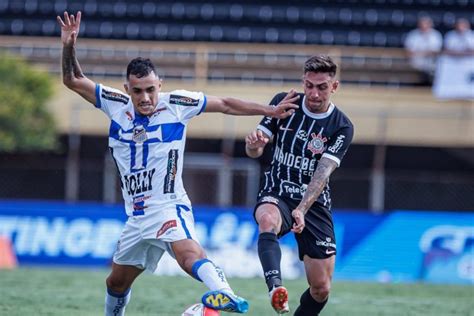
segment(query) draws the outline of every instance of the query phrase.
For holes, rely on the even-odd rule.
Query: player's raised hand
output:
[[[61,28],[61,40],[64,46],[73,46],[75,43],[79,34],[81,18],[81,12],[79,11],[76,16],[67,14],[69,13],[64,11],[64,22],[59,15],[57,16],[57,20]]]
[[[292,217],[294,218],[295,222],[291,230],[295,233],[299,233],[298,234],[302,232],[305,226],[305,224],[304,213],[299,209],[297,208],[292,211]]]
[[[293,88],[280,102],[277,106],[273,108],[273,112],[271,116],[279,119],[283,119],[288,117],[293,114],[295,110],[299,107],[295,102],[299,99],[299,96]]]
[[[269,138],[266,137],[261,130],[255,130],[250,133],[250,134],[246,136],[245,140],[246,144],[249,149],[256,149],[265,147],[265,145],[269,142]]]

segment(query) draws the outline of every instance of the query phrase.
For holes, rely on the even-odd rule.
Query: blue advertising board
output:
[[[401,210],[379,215],[363,212],[334,210],[334,218],[338,253],[334,279],[378,281],[383,282],[423,281],[441,283],[455,283],[474,284],[474,212],[427,212]],[[0,234],[11,240],[20,265],[35,264],[52,265],[108,266],[111,262],[111,258],[126,218],[123,206],[91,203],[72,204],[55,202],[29,201],[0,201]],[[246,208],[225,208],[194,206],[197,233],[200,241],[210,257],[225,270],[229,276],[250,277],[262,276],[256,249],[258,229],[254,222],[251,210]],[[282,270],[286,279],[304,277],[303,267],[298,257],[294,236],[290,234],[281,239],[282,251]],[[157,273],[168,274],[182,273],[171,258],[164,258],[158,267]]]

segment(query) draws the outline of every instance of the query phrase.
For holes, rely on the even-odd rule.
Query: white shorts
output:
[[[152,210],[146,209],[144,215],[129,217],[126,223],[119,240],[113,258],[114,263],[121,265],[130,265],[135,266],[141,269],[147,269],[151,271],[155,271],[158,263],[166,250],[173,258],[175,257],[171,247],[171,242],[187,239],[192,239],[199,243],[195,232],[193,215],[192,210],[189,204],[170,204]]]

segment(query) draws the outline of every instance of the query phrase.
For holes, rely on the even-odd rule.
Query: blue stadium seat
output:
[[[153,18],[155,14],[157,7],[155,3],[151,2],[146,2],[141,6],[142,16],[145,18]]]
[[[306,30],[302,29],[296,29],[293,34],[293,42],[297,44],[305,44],[307,39],[307,35]]]
[[[175,2],[171,7],[171,16],[175,19],[179,19],[183,18],[185,11],[185,6],[183,3],[179,2]]]
[[[356,31],[351,31],[348,33],[347,40],[347,44],[353,46],[358,46],[360,45],[361,37],[360,32]]]
[[[230,6],[227,4],[213,4],[214,8],[214,14],[215,18],[219,20],[223,20],[227,21],[229,19],[230,15]]]
[[[300,11],[298,7],[294,6],[290,6],[286,8],[286,21],[290,23],[298,23],[300,20]]]
[[[55,33],[56,28],[58,28],[58,26],[55,20],[46,20],[48,21],[44,21],[42,25],[42,34],[46,36],[53,36]]]
[[[103,38],[111,38],[114,30],[114,25],[110,22],[106,21],[108,22],[102,22],[100,25],[99,29],[100,37]]]
[[[50,14],[54,14],[54,6],[53,2],[47,1],[43,1],[39,3],[39,7],[38,9],[39,13],[46,15]]]
[[[352,23],[352,10],[349,8],[343,8],[339,11],[339,15],[338,17],[339,23],[344,24],[342,25],[347,25]]]
[[[171,16],[171,6],[165,3],[157,3],[156,6],[156,17],[161,18],[159,19],[167,18]]]
[[[140,30],[139,37],[142,39],[146,40],[150,40],[154,39],[154,33],[155,27],[154,29],[154,24],[150,23],[140,23],[139,26]]]
[[[258,11],[258,17],[260,21],[264,22],[268,22],[272,20],[273,16],[273,11],[271,6],[261,6]]]
[[[8,11],[9,7],[9,2],[7,1],[0,1],[0,14]]]
[[[212,20],[214,17],[214,6],[208,3],[205,4],[200,7],[200,17],[201,19],[206,21],[208,20]]]
[[[23,13],[25,8],[24,9],[24,4],[23,2],[15,1],[10,1],[9,9],[11,13],[15,14],[19,14]]]
[[[279,41],[279,32],[277,28],[267,28],[265,32],[265,42],[271,43],[275,43]]]
[[[380,46],[382,47],[387,45],[387,37],[385,33],[383,32],[377,32],[374,34],[374,38],[373,42],[375,46]]]
[[[126,6],[126,15],[129,17],[134,17],[141,18],[145,16],[143,13],[143,7],[146,3],[145,4],[137,3],[128,3]]]
[[[95,0],[89,0],[84,3],[84,7],[83,11],[86,16],[95,16],[97,13],[97,8],[98,6]]]
[[[241,20],[243,16],[243,9],[242,5],[238,4],[232,4],[229,9],[229,16],[231,20],[236,21],[241,21]]]
[[[223,39],[224,31],[222,27],[217,25],[213,25],[209,30],[209,39],[212,41],[220,41]]]
[[[16,35],[22,35],[24,30],[24,24],[23,20],[19,19],[13,19],[10,24],[10,28],[11,34]]]
[[[248,27],[240,27],[237,31],[237,37],[238,41],[245,42],[247,42],[251,40],[252,36],[251,29]]]
[[[163,23],[158,23],[160,24],[156,24],[154,28],[154,38],[157,40],[164,40],[167,38],[168,34],[168,25]]]
[[[181,38],[186,41],[192,41],[195,39],[196,31],[196,30],[194,26],[195,25],[187,24],[182,27],[181,36]]]
[[[42,23],[37,20],[28,20],[30,21],[25,21],[24,26],[24,34],[27,35],[37,35],[35,36],[41,35],[42,31]]]
[[[320,37],[321,43],[321,44],[326,45],[330,45],[334,44],[334,33],[330,30],[323,30],[321,33],[321,39]]]

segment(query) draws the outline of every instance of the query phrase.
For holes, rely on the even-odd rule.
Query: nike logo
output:
[[[332,251],[327,249],[326,249],[326,254],[329,255],[334,253],[337,251],[333,250]]]
[[[282,126],[281,125],[279,129],[283,131],[293,131],[293,129]]]

